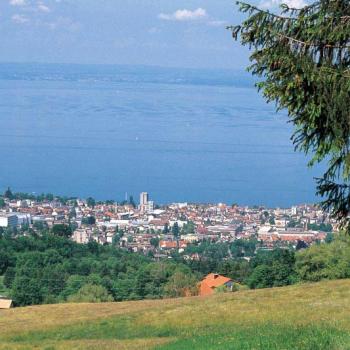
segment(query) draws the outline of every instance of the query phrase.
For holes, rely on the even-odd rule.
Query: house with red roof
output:
[[[180,240],[178,244],[176,241],[169,241],[161,240],[159,244],[159,247],[163,250],[172,249],[176,249],[179,247],[180,249],[184,249],[187,247],[187,243],[183,240]]]
[[[216,289],[220,287],[221,288],[227,288],[227,291],[232,291],[233,289],[233,282],[231,279],[221,275],[215,273],[211,273],[205,277],[200,283],[199,288],[199,295],[201,296],[205,296],[214,294]]]

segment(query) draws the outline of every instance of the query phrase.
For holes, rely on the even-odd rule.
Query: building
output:
[[[154,202],[152,201],[148,201],[146,208],[146,212],[148,213],[152,213],[154,210]]]
[[[140,206],[147,205],[149,198],[149,196],[147,192],[142,192],[140,195]]]
[[[17,227],[18,223],[18,219],[16,215],[10,214],[1,214],[0,217],[0,227],[7,228],[13,228]]]
[[[72,236],[72,240],[76,242],[77,243],[81,244],[85,244],[89,242],[92,232],[88,232],[88,230],[84,229],[78,229],[76,230],[75,230]]]
[[[27,225],[31,224],[31,215],[27,213],[21,213],[17,212],[16,214],[17,220],[17,224],[21,226],[23,225]]]
[[[167,241],[161,240],[159,243],[159,247],[163,250],[169,250],[176,249],[179,247],[180,249],[184,249],[187,247],[187,243],[186,242],[182,240],[178,242],[174,241]]]
[[[153,201],[149,201],[149,196],[147,192],[142,192],[140,195],[140,202],[139,209],[141,213],[149,213],[153,212],[154,208],[154,203]]]
[[[140,212],[145,213],[146,211],[147,203],[148,205],[149,196],[147,192],[142,192],[140,195],[140,203],[139,208]]]
[[[0,309],[10,309],[12,306],[12,300],[8,299],[2,299],[0,296]]]
[[[223,288],[228,290],[226,291],[232,291],[233,289],[233,282],[231,279],[218,274],[216,274],[212,273],[208,275],[200,282],[199,289],[199,295],[202,296],[206,296],[214,294],[216,289],[219,288]]]

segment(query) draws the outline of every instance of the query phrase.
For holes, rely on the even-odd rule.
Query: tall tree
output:
[[[70,237],[72,234],[72,230],[68,225],[62,224],[55,224],[57,225],[53,225],[52,230],[51,230],[54,235],[62,237]]]
[[[136,208],[136,204],[132,195],[129,197],[129,204],[133,206],[135,208]]]
[[[349,230],[350,198],[350,85],[349,56],[350,42],[350,8],[348,0],[321,0],[300,9],[291,8],[286,5],[281,5],[281,13],[274,14],[246,3],[239,2],[241,12],[248,13],[248,17],[241,25],[230,27],[235,40],[239,37],[243,45],[248,45],[253,51],[250,58],[252,62],[249,70],[260,78],[257,86],[267,100],[276,102],[277,108],[287,110],[291,121],[296,128],[292,138],[296,149],[312,155],[310,166],[325,159],[328,163],[328,167],[323,176],[317,180],[317,193],[323,197],[322,205],[324,209],[331,210],[333,214]]]
[[[179,248],[179,239],[180,231],[179,226],[177,222],[175,222],[172,228],[172,233],[177,243],[177,248]]]
[[[11,200],[14,199],[14,196],[9,186],[6,191],[4,193],[4,197]]]
[[[180,232],[179,226],[177,222],[175,222],[172,228],[172,233],[175,239],[176,237],[176,240],[179,236]]]
[[[94,198],[90,197],[88,199],[87,197],[86,203],[88,207],[94,208],[96,204],[96,202]]]

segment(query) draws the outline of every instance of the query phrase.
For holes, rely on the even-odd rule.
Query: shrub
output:
[[[327,244],[314,245],[296,254],[296,270],[301,280],[308,281],[319,281],[323,279],[333,279],[350,278],[350,241],[349,237],[343,236],[338,236],[332,243]]]
[[[165,295],[169,297],[182,297],[196,295],[198,294],[198,285],[197,287],[198,282],[192,274],[179,271],[173,274],[167,283],[164,288]]]
[[[94,303],[106,302],[110,302],[114,301],[113,297],[108,293],[107,289],[102,286],[93,284],[87,284],[82,287],[81,287],[77,293],[68,297],[68,301],[77,303],[81,302]]]

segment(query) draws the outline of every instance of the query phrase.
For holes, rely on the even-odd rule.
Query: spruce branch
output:
[[[253,52],[250,57],[252,63],[248,70],[260,78],[257,87],[268,102],[276,102],[276,110],[286,110],[295,129],[292,139],[295,148],[311,156],[310,166],[320,162],[328,162],[328,167],[322,178],[316,180],[317,192],[323,199],[322,206],[350,230],[350,81],[350,7],[349,0],[322,0],[301,9],[292,9],[287,6],[282,5],[282,13],[291,13],[292,17],[276,15],[252,5],[239,2],[241,12],[248,13],[248,18],[238,25],[229,27],[235,40],[240,39],[242,45],[248,45]]]
[[[275,33],[273,34],[281,38],[287,39],[291,42],[297,43],[298,44],[302,46],[313,47],[320,48],[318,47],[326,48],[345,49],[350,49],[350,45],[335,45],[326,43],[316,42],[309,42],[300,40],[290,36],[279,33]]]

